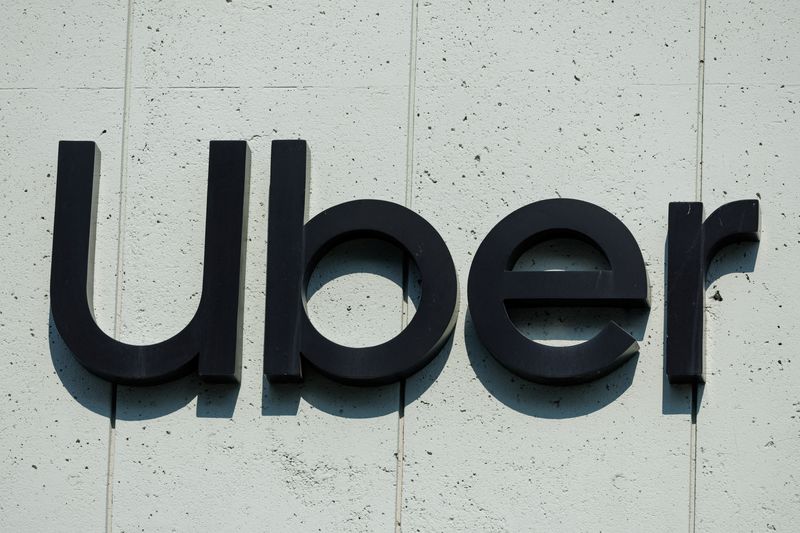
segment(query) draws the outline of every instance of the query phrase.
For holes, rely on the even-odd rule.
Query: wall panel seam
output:
[[[128,0],[126,18],[126,41],[123,104],[120,157],[118,216],[117,251],[116,264],[114,323],[114,337],[119,339],[121,330],[122,289],[126,208],[129,123],[131,99],[132,45],[133,21],[133,0]],[[117,385],[113,383],[111,389],[107,473],[106,492],[106,506],[105,527],[107,533],[112,532],[113,494],[116,430]]]
[[[411,18],[409,52],[408,102],[406,138],[406,165],[404,206],[410,209],[412,205],[413,193],[414,153],[414,129],[416,108],[415,99],[417,47],[418,0],[411,0]],[[402,532],[403,480],[403,471],[405,455],[404,439],[405,427],[405,402],[406,380],[402,380],[399,384],[397,442],[396,455],[397,459],[394,528],[396,533]],[[407,326],[409,319],[410,258],[407,252],[403,256],[402,281],[401,329]]]
[[[707,0],[700,0],[699,6],[698,65],[697,90],[696,143],[695,201],[702,202],[703,165],[704,101],[705,69],[706,12]],[[699,407],[699,384],[692,384],[691,403],[689,481],[689,522],[688,527],[689,533],[695,533],[696,527],[697,481],[697,435],[698,429],[697,418]]]

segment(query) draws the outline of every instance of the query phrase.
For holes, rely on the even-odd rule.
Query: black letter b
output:
[[[425,366],[436,354],[454,328],[457,313],[458,291],[455,267],[445,243],[432,226],[420,216],[400,205],[379,200],[357,200],[338,205],[324,211],[305,224],[307,177],[307,145],[303,140],[273,141],[268,223],[267,286],[264,361],[264,372],[271,382],[302,380],[301,356],[328,377],[345,383],[367,385],[388,383],[408,376]],[[305,310],[306,290],[309,278],[319,260],[336,245],[348,240],[372,236],[393,243],[409,254],[418,268],[422,281],[422,296],[415,315],[406,328],[392,339],[376,346],[357,348],[342,346],[327,339],[314,328]]]

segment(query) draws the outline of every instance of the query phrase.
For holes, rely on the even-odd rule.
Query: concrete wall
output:
[[[0,66],[0,280],[0,391],[0,531],[411,531],[799,531],[800,525],[800,383],[798,282],[800,129],[800,4],[790,0],[420,2],[67,0],[4,1]],[[311,372],[302,386],[272,387],[262,379],[267,204],[271,139],[306,138],[311,150],[310,215],[352,198],[377,198],[404,204],[429,219],[448,243],[459,273],[462,306],[453,338],[433,363],[402,384],[364,389],[341,386]],[[61,139],[95,139],[103,153],[94,288],[95,317],[106,332],[131,343],[155,342],[177,332],[196,310],[201,281],[208,141],[246,138],[252,151],[242,386],[206,385],[193,376],[155,388],[115,387],[85,372],[68,352],[50,320],[48,295],[57,144]],[[634,233],[647,264],[652,294],[650,314],[600,309],[518,313],[515,322],[529,337],[557,344],[585,341],[613,318],[640,341],[641,353],[608,377],[580,387],[554,388],[527,383],[504,370],[478,343],[466,306],[467,270],[480,240],[504,215],[529,202],[559,196],[589,200],[615,213]],[[762,242],[728,250],[716,259],[708,278],[707,323],[708,384],[695,390],[667,385],[663,371],[664,250],[668,201],[703,200],[708,214],[725,201],[761,197]],[[405,277],[399,250],[363,240],[336,249],[318,268],[311,282],[310,314],[318,328],[336,341],[363,347],[390,338],[409,320],[418,286],[413,271]],[[598,257],[568,241],[530,251],[521,261],[549,268],[597,268]]]

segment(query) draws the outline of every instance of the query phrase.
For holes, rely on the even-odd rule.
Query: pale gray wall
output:
[[[395,531],[682,531],[799,531],[800,525],[800,357],[796,356],[800,185],[800,4],[790,0],[419,2],[291,2],[280,0],[2,1],[0,29],[0,218],[0,350],[2,354],[0,429],[0,531]],[[310,372],[304,386],[270,387],[262,378],[267,202],[271,139],[306,138],[311,150],[310,215],[352,198],[376,198],[402,203],[426,217],[445,237],[459,272],[462,310],[452,339],[433,363],[403,384],[367,389],[340,386]],[[242,387],[204,385],[195,376],[152,388],[113,387],[80,368],[51,325],[48,296],[57,142],[63,139],[96,140],[103,154],[95,277],[95,316],[104,330],[127,342],[156,342],[178,331],[194,313],[201,281],[208,140],[246,139],[252,151]],[[650,315],[604,310],[519,314],[517,323],[530,337],[556,343],[584,341],[612,317],[641,341],[641,354],[612,374],[586,386],[551,388],[527,383],[501,368],[478,343],[466,307],[467,272],[475,249],[492,226],[518,206],[556,196],[587,199],[615,213],[634,233],[647,264],[652,296]],[[668,202],[703,200],[708,214],[723,202],[760,196],[763,238],[759,246],[737,246],[717,258],[708,281],[707,318],[708,379],[693,408],[691,388],[667,386],[663,376],[664,250]],[[331,255],[312,279],[311,314],[319,329],[338,341],[365,346],[391,337],[408,321],[417,289],[413,272],[405,281],[398,251],[358,241]],[[566,244],[573,263],[593,265],[594,257]],[[546,247],[527,258],[564,266]],[[413,301],[404,304],[403,286],[409,286]]]

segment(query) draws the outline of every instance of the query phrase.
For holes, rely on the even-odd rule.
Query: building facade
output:
[[[800,5],[793,1],[700,0],[651,3],[628,1],[398,2],[280,1],[40,0],[5,4],[0,59],[0,190],[2,196],[0,340],[3,356],[1,531],[512,531],[797,531],[800,527],[800,380],[798,282],[800,129]],[[305,366],[303,383],[272,384],[263,376],[264,328],[271,287],[266,278],[272,140],[305,139],[309,149],[308,218],[350,199],[376,199],[403,205],[432,224],[450,250],[459,280],[459,313],[453,332],[432,363],[397,383],[365,387],[342,385]],[[250,150],[240,385],[208,383],[193,373],[172,382],[143,387],[113,384],[83,369],[64,342],[49,310],[58,149],[60,140],[94,140],[101,154],[93,272],[93,317],[106,334],[131,344],[157,343],[182,330],[200,304],[210,140],[245,140]],[[511,311],[515,324],[529,338],[557,346],[585,342],[613,319],[640,344],[638,354],[604,377],[579,385],[555,386],[530,382],[503,368],[479,342],[468,308],[468,275],[477,247],[497,223],[519,207],[552,197],[589,200],[620,218],[640,246],[650,286],[650,310],[564,308]],[[703,202],[706,213],[742,198],[760,200],[760,242],[731,245],[713,259],[705,282],[706,384],[670,385],[664,366],[666,248],[669,202]],[[329,252],[310,277],[307,310],[313,325],[331,340],[349,346],[371,346],[395,337],[412,319],[424,284],[400,249],[387,243],[356,239]],[[516,262],[520,270],[602,270],[604,254],[571,239],[536,245]]]

